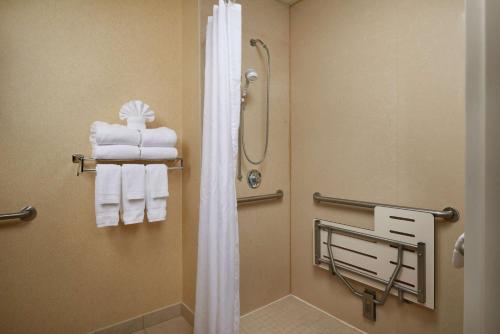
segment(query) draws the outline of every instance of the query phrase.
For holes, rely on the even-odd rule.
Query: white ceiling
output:
[[[301,0],[279,0],[279,1],[287,4],[292,5],[297,2]]]

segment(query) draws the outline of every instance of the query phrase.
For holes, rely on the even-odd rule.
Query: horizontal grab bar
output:
[[[26,206],[18,212],[14,213],[12,213],[0,214],[0,221],[13,220],[20,219],[18,220],[27,221],[33,220],[36,217],[37,213],[36,209],[34,207],[30,206]]]
[[[432,214],[436,218],[441,218],[447,220],[451,222],[455,222],[459,220],[460,214],[458,210],[452,207],[445,207],[442,211],[409,207],[400,206],[385,204],[369,202],[346,199],[329,197],[324,196],[319,193],[320,192],[316,192],[312,195],[314,200],[319,203],[325,203],[334,204],[357,207],[371,209],[373,209],[377,206],[387,207],[391,208],[407,210],[423,212]]]
[[[283,198],[284,194],[282,190],[277,190],[276,193],[272,194],[261,195],[245,197],[241,197],[237,199],[237,204],[240,205],[244,205],[253,203],[257,202],[273,200],[278,200],[282,198]]]

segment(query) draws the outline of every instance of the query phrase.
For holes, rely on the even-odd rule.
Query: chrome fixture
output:
[[[251,39],[249,44],[253,47],[261,46],[265,50],[267,58],[267,69],[266,92],[266,129],[265,144],[262,156],[256,159],[251,158],[246,150],[244,133],[245,129],[244,123],[244,113],[246,106],[246,100],[250,83],[256,81],[258,78],[258,74],[254,69],[250,68],[246,71],[245,75],[246,83],[242,91],[240,119],[238,168],[238,179],[242,181],[242,153],[249,162],[254,165],[260,165],[265,159],[267,154],[269,141],[269,119],[270,97],[271,64],[270,52],[268,46],[260,39]]]
[[[72,162],[78,165],[77,176],[85,172],[96,172],[96,168],[89,168],[84,165],[86,161],[97,163],[113,163],[118,164],[129,163],[152,164],[167,164],[167,162],[172,161],[179,164],[176,166],[167,166],[169,171],[172,170],[183,170],[184,166],[184,162],[182,158],[169,159],[155,160],[127,160],[105,159],[100,159],[88,158],[81,154],[72,154]]]
[[[274,200],[279,200],[283,198],[284,194],[282,190],[277,190],[276,193],[272,194],[261,195],[245,197],[241,197],[237,199],[237,202],[238,206],[256,203],[258,202]]]
[[[261,183],[262,177],[261,173],[258,170],[254,169],[250,171],[247,176],[247,182],[250,188],[255,189],[259,187]]]
[[[16,220],[18,219],[24,221],[29,221],[34,219],[37,215],[37,211],[34,207],[30,206],[26,206],[18,212],[14,213],[12,213],[0,214],[0,221],[12,220]]]
[[[314,249],[315,255],[314,260],[317,265],[324,264],[328,266],[331,274],[337,277],[350,291],[354,295],[362,299],[363,303],[363,315],[370,320],[375,321],[376,319],[375,313],[376,306],[385,304],[388,296],[393,288],[397,289],[400,301],[403,301],[403,293],[409,293],[416,296],[419,303],[425,303],[426,299],[426,279],[425,264],[426,244],[420,241],[415,245],[400,241],[336,227],[323,224],[321,220],[315,219],[314,223],[315,227]],[[356,238],[377,243],[385,243],[397,249],[397,262],[394,262],[395,267],[388,281],[370,273],[367,273],[342,261],[340,261],[334,257],[333,248],[335,245],[332,241],[333,234]],[[405,286],[397,280],[403,266],[403,251],[416,252],[417,256],[417,286],[413,289]],[[376,293],[370,290],[360,291],[355,289],[339,270],[339,269],[368,278],[385,285],[381,298],[377,298]],[[322,244],[320,235],[321,231],[327,231],[327,236],[326,245],[328,253],[328,257],[324,259],[320,256]]]
[[[242,91],[242,95],[241,99],[242,105],[246,105],[246,98],[248,94],[248,89],[251,83],[257,80],[258,79],[258,75],[256,70],[252,68],[248,68],[245,74],[246,83]]]
[[[392,205],[369,202],[360,201],[345,199],[322,196],[319,192],[315,192],[313,195],[314,200],[319,203],[326,203],[357,207],[369,209],[373,209],[377,206],[388,207],[396,209],[400,209],[407,210],[423,212],[432,214],[436,218],[441,218],[447,220],[451,222],[455,222],[459,220],[460,214],[458,210],[452,207],[446,207],[441,211],[428,209],[424,209],[408,207]]]

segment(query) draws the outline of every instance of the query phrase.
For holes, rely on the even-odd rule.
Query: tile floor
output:
[[[241,318],[241,334],[359,334],[364,333],[313,307],[292,296],[288,296],[280,300],[248,314]],[[133,334],[193,334],[192,326],[182,317],[177,317]]]
[[[181,316],[169,320],[147,328],[141,331],[132,334],[192,334],[193,330],[192,326]]]
[[[280,300],[242,317],[241,322],[241,334],[341,334],[357,334],[364,333],[315,308],[292,296],[288,296]]]

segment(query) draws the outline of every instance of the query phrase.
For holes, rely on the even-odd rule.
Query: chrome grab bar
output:
[[[278,200],[282,198],[283,198],[284,194],[282,190],[277,190],[276,193],[272,194],[261,195],[245,197],[241,197],[237,199],[237,203],[239,207],[239,205],[244,205],[253,203],[257,202],[273,200]]]
[[[26,206],[18,212],[14,213],[12,213],[0,214],[0,221],[19,219],[23,221],[28,221],[32,220],[36,217],[37,213],[37,211],[34,207],[30,206]]]
[[[319,203],[325,203],[334,204],[357,207],[371,209],[373,209],[378,206],[393,208],[398,209],[416,211],[428,213],[432,214],[436,218],[441,218],[447,220],[451,222],[455,222],[459,220],[460,214],[458,210],[452,207],[445,207],[442,211],[409,207],[400,206],[385,204],[369,202],[346,199],[329,197],[324,196],[319,193],[320,192],[316,192],[312,195],[314,200]]]

